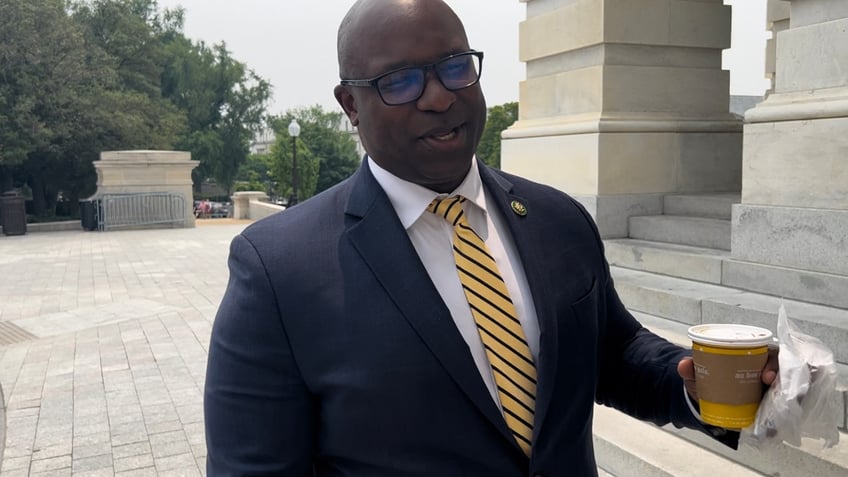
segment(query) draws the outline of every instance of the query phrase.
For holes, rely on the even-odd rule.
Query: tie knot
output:
[[[441,216],[447,220],[455,228],[462,218],[463,214],[462,204],[466,199],[461,196],[452,196],[441,199],[434,199],[428,207],[428,211],[437,215]]]

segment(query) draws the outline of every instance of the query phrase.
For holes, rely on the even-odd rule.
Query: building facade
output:
[[[697,435],[677,433],[693,447],[672,450],[694,464],[724,469],[728,459],[741,467],[708,475],[848,475],[847,423],[848,392],[848,0],[769,0],[764,27],[773,35],[766,48],[766,76],[773,86],[764,99],[741,116],[730,110],[729,73],[722,69],[722,50],[731,47],[731,7],[717,0],[524,0],[527,14],[519,29],[520,57],[526,64],[526,79],[519,87],[519,120],[502,135],[502,169],[563,189],[581,202],[596,219],[621,299],[648,327],[686,345],[686,327],[698,323],[733,322],[776,328],[777,308],[782,304],[802,330],[820,339],[833,350],[840,376],[833,398],[834,426],[841,428],[842,443],[835,449],[822,451],[820,443],[807,441],[803,447],[785,446],[774,452],[728,451]],[[664,469],[656,448],[648,463],[620,439],[632,423],[616,418],[609,421],[599,409],[595,435],[600,466],[614,475],[707,475]]]

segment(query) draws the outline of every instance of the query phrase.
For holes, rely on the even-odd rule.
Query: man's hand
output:
[[[678,373],[683,378],[686,389],[690,397],[694,403],[698,403],[698,397],[695,380],[695,376],[694,361],[690,356],[681,360],[678,364]],[[764,385],[769,386],[773,383],[777,376],[779,367],[777,358],[778,352],[778,348],[770,348],[767,362],[763,369],[761,378]]]

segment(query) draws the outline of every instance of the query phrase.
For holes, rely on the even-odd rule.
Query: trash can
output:
[[[96,209],[98,206],[98,199],[93,198],[90,198],[79,201],[80,211],[80,215],[82,228],[87,231],[92,231],[97,230],[97,220]]]
[[[2,208],[2,223],[3,233],[8,236],[11,235],[22,235],[26,233],[26,221],[25,198],[15,191],[8,191],[0,195],[0,208]]]

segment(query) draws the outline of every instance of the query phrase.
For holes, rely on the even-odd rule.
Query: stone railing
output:
[[[257,220],[286,209],[285,207],[267,202],[268,198],[266,193],[259,191],[244,191],[234,193],[232,197],[233,205],[233,218],[238,219],[244,219]]]

